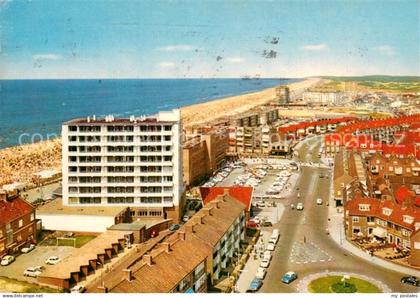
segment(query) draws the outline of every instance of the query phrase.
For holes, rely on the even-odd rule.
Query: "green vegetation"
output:
[[[79,248],[86,244],[88,242],[95,238],[97,236],[91,235],[81,235],[73,237],[65,238],[60,238],[58,239],[50,234],[49,233],[47,237],[46,237],[41,241],[40,241],[38,245],[43,246],[69,246]]]
[[[47,287],[43,287],[33,284],[8,278],[6,277],[0,277],[0,292],[7,293],[60,293],[60,291],[58,290]]]
[[[412,82],[420,82],[420,77],[418,76],[396,76],[376,75],[371,75],[367,76],[350,76],[346,77],[332,76],[325,76],[321,78],[337,81],[344,81],[344,82],[348,81],[359,82],[370,81],[374,81],[386,83],[393,82],[401,82],[405,83]]]
[[[312,281],[308,286],[308,290],[312,293],[355,293],[353,292],[362,293],[381,293],[381,290],[376,286],[369,282],[368,281],[353,277],[351,277],[344,284],[342,281],[343,276],[325,276]]]
[[[322,78],[331,80],[336,83],[343,82],[354,82],[361,86],[370,88],[378,90],[390,91],[407,92],[420,92],[420,77],[416,76],[389,76],[374,75],[370,76],[350,77],[341,77],[327,76]]]
[[[86,235],[84,236],[77,236],[73,238],[64,239],[62,238],[58,239],[58,246],[74,246],[74,242],[76,242],[76,248],[79,248],[86,244],[88,242],[95,238],[97,236],[90,235]]]

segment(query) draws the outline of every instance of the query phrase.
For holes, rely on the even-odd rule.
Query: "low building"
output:
[[[342,96],[343,96],[341,92],[328,92],[312,91],[308,91],[303,93],[303,101],[309,104],[320,105],[332,105],[336,104],[341,100]]]
[[[41,220],[43,229],[48,230],[83,232],[105,232],[107,228],[119,223],[128,222],[130,215],[128,212],[128,207],[120,206],[84,206],[76,207],[63,205],[62,199],[58,198],[38,208],[37,211],[36,218]]]
[[[111,259],[115,257],[126,249],[126,245],[133,242],[133,236],[131,232],[119,231],[107,231],[89,242],[73,252],[56,265],[47,267],[38,278],[38,283],[61,289],[68,289],[78,282],[84,280],[98,269],[103,269],[106,264]]]
[[[4,192],[0,192],[0,257],[1,257],[7,254],[12,254],[16,252],[25,245],[31,243],[36,243],[37,228],[35,218],[35,208],[23,199],[16,195],[9,195]]]
[[[407,208],[394,203],[388,200],[381,200],[369,198],[356,198],[346,203],[345,208],[345,224],[346,236],[350,238],[365,237],[375,237],[383,240],[390,244],[393,244],[400,248],[411,250],[411,255],[410,260],[418,261],[420,257],[420,249],[411,249],[414,245],[413,241],[418,241],[418,236],[412,237],[417,233],[420,228],[420,209],[416,207]]]
[[[139,251],[137,255],[132,256],[132,262],[119,271],[105,274],[103,278],[103,287],[88,287],[88,292],[135,293],[164,293],[207,292],[207,285],[212,284],[221,277],[222,271],[226,270],[232,260],[239,252],[240,240],[244,238],[245,226],[245,205],[227,193],[223,193],[215,198],[197,213],[174,234],[167,236],[152,248],[144,251]]]

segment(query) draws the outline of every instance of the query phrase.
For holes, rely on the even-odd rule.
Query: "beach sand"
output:
[[[61,139],[56,139],[37,143],[7,148],[0,150],[0,186],[11,183],[16,182],[32,183],[33,174],[44,169],[61,169]],[[181,108],[181,115],[184,126],[188,126],[200,124],[225,116],[237,114],[266,103],[275,100],[275,88],[270,88],[261,91],[242,95],[224,98]],[[320,79],[312,78],[300,82],[289,84],[290,92],[300,92],[304,89],[312,86],[321,82]]]

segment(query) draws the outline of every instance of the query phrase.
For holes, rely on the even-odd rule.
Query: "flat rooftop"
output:
[[[61,198],[57,198],[44,205],[37,208],[36,213],[39,215],[53,215],[51,214],[58,215],[81,215],[104,216],[116,216],[128,207],[122,206],[80,206],[76,205],[72,206],[67,206],[63,205]]]
[[[106,249],[112,248],[112,244],[117,243],[119,239],[124,239],[125,235],[130,233],[123,231],[106,231],[95,238],[86,244],[76,250],[66,257],[59,263],[53,266],[46,266],[46,270],[40,276],[58,278],[65,279],[70,278],[70,274],[73,272],[79,272],[82,265],[89,265],[89,260],[96,260],[98,254],[104,254]]]

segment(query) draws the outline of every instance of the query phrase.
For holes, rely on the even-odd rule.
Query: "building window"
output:
[[[3,238],[3,230],[0,229],[0,239]],[[1,251],[1,250],[0,249],[0,251]]]
[[[33,233],[33,229],[31,225],[28,230],[29,234],[32,234]]]
[[[145,210],[142,210],[138,211],[138,216],[147,216],[148,212]]]
[[[5,246],[4,243],[0,243],[0,253],[5,250]]]
[[[359,221],[359,217],[354,216],[353,218],[352,216],[352,222],[354,223],[358,223]]]
[[[149,211],[149,216],[159,217],[162,216],[162,211]]]
[[[33,213],[31,213],[30,218],[31,221],[34,221],[35,217],[35,214]]]
[[[23,219],[20,219],[18,223],[19,228],[21,228],[23,225]]]
[[[18,242],[22,241],[22,237],[20,233],[17,235],[17,240]]]

